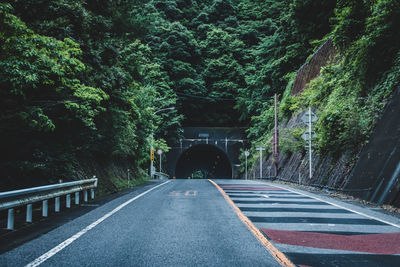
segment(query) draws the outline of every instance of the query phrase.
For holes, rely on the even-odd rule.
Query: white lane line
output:
[[[33,267],[38,266],[62,250],[83,235],[109,217],[120,210],[127,205],[145,195],[151,191],[157,188],[170,182],[172,181],[167,181],[148,190],[125,202],[117,207],[113,210],[91,224],[82,230],[66,240],[61,243],[44,254],[25,266],[26,267]]]
[[[400,225],[398,224],[392,223],[385,220],[380,219],[376,217],[368,215],[364,213],[360,212],[354,210],[331,202],[326,200],[324,200],[314,196],[305,194],[288,188],[276,186],[276,187],[287,190],[291,192],[295,193],[312,198],[319,201],[327,203],[331,205],[339,208],[344,209],[357,214],[371,219],[376,220],[381,222],[392,226],[398,228],[400,228]]]

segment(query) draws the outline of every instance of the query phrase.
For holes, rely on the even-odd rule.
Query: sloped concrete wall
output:
[[[352,193],[356,196],[380,204],[392,204],[400,207],[400,87],[398,87],[383,113],[382,117],[377,124],[368,144],[363,149],[360,154],[359,158],[345,186],[346,189],[351,189],[359,187],[372,187],[371,191],[365,192]]]

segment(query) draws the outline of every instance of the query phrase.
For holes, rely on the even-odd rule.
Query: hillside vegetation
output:
[[[0,3],[0,122],[1,146],[4,152],[0,166],[6,184],[36,184],[53,179],[75,177],[81,159],[95,159],[129,162],[135,176],[141,176],[148,163],[148,153],[152,134],[157,141],[156,147],[167,148],[163,139],[172,138],[179,139],[180,126],[248,126],[248,137],[253,146],[269,145],[273,123],[272,97],[276,92],[279,97],[279,117],[286,120],[310,105],[320,117],[316,126],[318,151],[323,155],[328,154],[337,157],[345,153],[356,153],[366,141],[387,100],[398,83],[400,72],[400,4],[398,0],[327,0],[323,1],[301,0],[173,0],[166,1],[128,0],[11,0]],[[297,69],[329,38],[338,51],[336,58],[298,95],[292,95],[291,91]],[[294,129],[281,144],[284,152],[304,149],[300,139],[303,129]],[[157,110],[175,105],[175,110],[154,114]]]

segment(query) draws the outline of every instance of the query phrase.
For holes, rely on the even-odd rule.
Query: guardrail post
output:
[[[88,194],[87,190],[84,190],[84,202],[88,202]]]
[[[26,222],[32,222],[32,204],[27,204],[26,217]]]
[[[14,228],[14,209],[8,209],[8,214],[7,229],[9,230],[13,230]]]
[[[94,199],[94,195],[95,197],[94,193],[94,189],[92,189],[94,188],[90,189],[91,195],[91,199]]]
[[[60,197],[56,197],[55,200],[55,212],[59,212],[60,210]]]
[[[42,215],[43,217],[47,217],[48,215],[48,200],[43,200],[42,203]]]
[[[75,204],[78,205],[79,205],[79,192],[75,192]]]
[[[71,196],[72,195],[68,194],[66,196],[66,208],[70,208],[71,206]]]

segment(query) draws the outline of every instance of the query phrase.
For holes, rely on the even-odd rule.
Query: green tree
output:
[[[0,74],[1,100],[1,139],[2,145],[10,154],[6,162],[2,162],[1,167],[7,177],[18,176],[26,177],[27,172],[31,172],[32,177],[43,175],[47,177],[51,174],[64,175],[68,174],[68,163],[63,166],[57,165],[68,158],[65,154],[57,155],[57,149],[52,150],[52,146],[59,147],[58,143],[68,135],[68,139],[62,144],[70,148],[75,147],[73,151],[79,150],[84,144],[82,132],[96,131],[95,118],[102,110],[100,103],[109,97],[102,90],[94,87],[87,86],[78,79],[86,66],[78,59],[81,53],[78,45],[68,38],[62,41],[36,34],[15,16],[11,14],[12,6],[1,3],[0,8]]]

